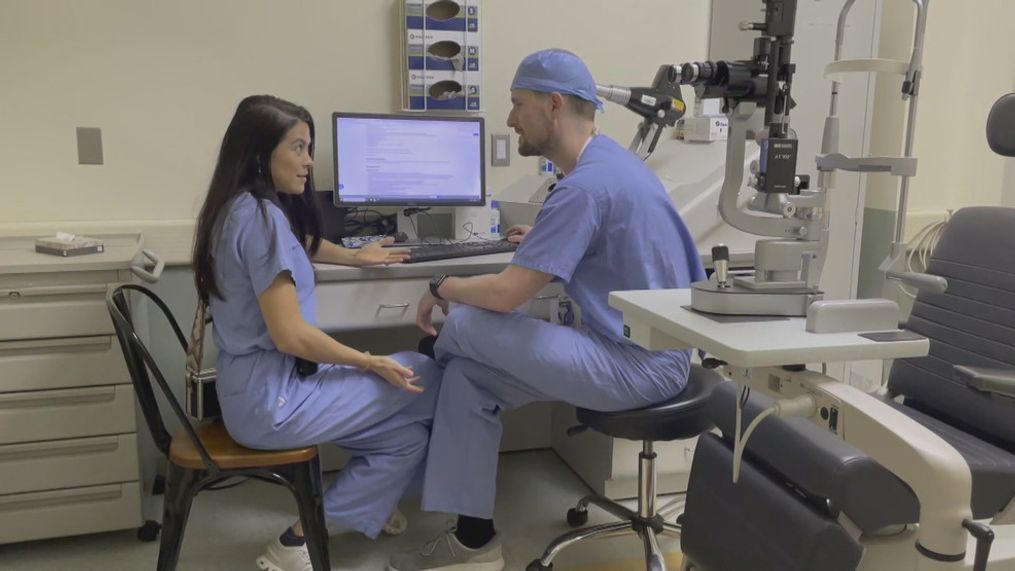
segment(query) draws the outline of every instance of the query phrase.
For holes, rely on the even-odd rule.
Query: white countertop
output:
[[[100,253],[93,253],[77,256],[64,257],[35,252],[34,236],[14,236],[0,237],[0,274],[42,273],[68,271],[115,270],[128,268],[137,256],[142,246],[142,237],[138,234],[118,234],[112,235],[97,234],[88,236],[103,240],[104,251]]]
[[[917,340],[878,342],[861,337],[858,333],[811,333],[806,331],[806,319],[802,317],[774,318],[765,321],[749,318],[736,322],[722,322],[700,313],[685,309],[691,302],[691,289],[611,292],[608,303],[623,313],[625,327],[629,328],[632,340],[650,349],[698,348],[734,366],[757,367],[828,362],[893,359],[926,356],[930,342],[925,338]]]
[[[59,231],[92,236],[119,234],[141,234],[145,248],[153,251],[169,266],[190,266],[195,220],[139,220],[134,221],[51,222],[39,223],[0,224],[0,236],[13,237],[30,237],[52,235]],[[498,272],[512,259],[509,253],[414,264],[402,264],[386,268],[354,268],[323,264],[314,264],[319,279],[333,281],[431,276],[436,273],[476,273]],[[730,249],[732,265],[752,263],[754,242],[758,237],[745,234],[726,225],[722,225],[699,242],[698,247],[706,267],[710,265],[710,248],[720,242],[726,243]],[[467,265],[463,272],[455,269]]]

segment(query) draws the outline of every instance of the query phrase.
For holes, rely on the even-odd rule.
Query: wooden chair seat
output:
[[[195,426],[195,431],[211,457],[223,469],[239,469],[286,465],[309,461],[317,456],[317,446],[311,446],[302,448],[282,450],[257,450],[244,447],[234,441],[228,433],[222,421],[217,420]],[[174,434],[170,447],[170,459],[172,463],[187,469],[204,470],[202,458],[182,427]]]

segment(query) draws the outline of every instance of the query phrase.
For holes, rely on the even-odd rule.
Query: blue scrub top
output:
[[[256,393],[266,388],[270,394],[264,395],[270,403],[285,393],[287,384],[299,381],[294,372],[294,358],[278,351],[270,336],[257,300],[279,274],[286,273],[295,282],[300,310],[304,319],[312,325],[316,320],[316,303],[313,267],[305,250],[291,229],[290,223],[281,209],[270,201],[257,199],[249,193],[243,193],[234,199],[226,209],[220,235],[214,245],[214,270],[218,286],[224,298],[211,297],[209,308],[213,316],[215,342],[220,350],[218,364],[218,388],[220,396],[252,390]]]
[[[621,313],[607,305],[610,291],[676,288],[687,288],[692,282],[706,279],[703,267],[693,239],[658,178],[640,159],[608,137],[597,134],[588,142],[574,170],[557,183],[537,216],[533,227],[515,253],[513,264],[553,275],[565,284],[565,292],[581,307],[583,326],[614,341],[625,342]]]

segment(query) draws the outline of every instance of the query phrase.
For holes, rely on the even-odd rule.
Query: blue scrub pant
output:
[[[564,401],[583,408],[608,411],[639,408],[676,397],[687,382],[689,351],[651,352],[637,346],[616,342],[592,332],[552,324],[520,313],[501,314],[468,306],[456,306],[448,317],[434,347],[438,361],[444,369],[424,476],[423,509],[489,519],[493,517],[497,466],[502,427],[500,413],[534,401]]]
[[[288,382],[283,398],[251,391],[220,397],[227,428],[234,439],[250,448],[279,449],[326,443],[337,444],[352,456],[323,495],[325,518],[332,524],[357,530],[372,538],[378,535],[425,459],[441,374],[439,367],[430,359],[418,353],[404,352],[391,356],[421,377],[418,384],[426,390],[419,395],[394,387],[373,374],[346,366],[322,365],[317,374]]]

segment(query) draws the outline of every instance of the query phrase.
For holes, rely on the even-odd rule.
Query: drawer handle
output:
[[[67,441],[42,442],[4,446],[0,447],[0,462],[40,458],[87,454],[115,451],[119,448],[119,442],[116,435],[96,438],[67,440]]]
[[[105,294],[106,290],[106,285],[102,284],[87,284],[79,285],[40,286],[17,289],[8,289],[0,290],[0,298],[8,298],[15,299],[29,297],[86,294]]]
[[[115,386],[76,389],[0,394],[0,408],[56,406],[65,405],[91,403],[115,400],[116,394]]]
[[[5,497],[0,495],[0,510],[8,510],[31,509],[52,505],[63,505],[98,501],[113,500],[123,496],[123,492],[119,484],[96,487],[91,487],[79,489],[70,489],[24,494],[13,494]]]
[[[394,304],[384,304],[386,303],[379,304],[379,309],[406,309],[411,305],[407,301],[406,303]]]
[[[148,283],[157,283],[162,275],[165,265],[164,260],[151,250],[143,249],[142,254],[146,263],[150,263],[154,266],[152,270],[148,271],[145,266],[132,265],[130,268],[131,272],[144,281]]]
[[[544,301],[548,300],[559,299],[559,294],[551,294],[547,295],[542,295],[534,297],[535,301]]]

